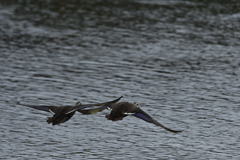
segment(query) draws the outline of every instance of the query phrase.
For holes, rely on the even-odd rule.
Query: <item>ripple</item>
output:
[[[1,138],[0,157],[4,159],[137,159],[220,159],[239,159],[239,130],[239,90],[239,27],[237,19],[239,15],[239,2],[217,2],[213,1],[205,2],[178,0],[180,1],[139,1],[123,2],[118,0],[109,2],[101,1],[91,2],[82,0],[81,2],[73,1],[57,3],[51,0],[44,6],[34,1],[0,2],[0,38],[0,70],[1,74],[0,93],[1,124],[0,133]],[[16,99],[29,104],[38,104],[55,105],[72,104],[78,101],[85,103],[93,103],[111,100],[123,94],[122,101],[138,102],[142,109],[166,126],[183,130],[181,134],[172,134],[156,126],[132,117],[127,117],[121,121],[115,122],[107,121],[105,116],[110,111],[104,111],[95,115],[86,116],[76,113],[72,119],[65,123],[54,127],[46,123],[46,117],[52,115],[16,104]]]

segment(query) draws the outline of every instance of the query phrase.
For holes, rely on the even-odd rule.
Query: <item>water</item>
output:
[[[1,125],[0,132],[0,159],[153,159],[239,159],[239,134],[239,111],[240,83],[239,79],[240,37],[240,3],[236,1],[189,1],[185,0],[171,1],[136,1],[53,1],[30,1],[0,1],[0,71],[1,75],[0,92]],[[166,131],[161,128],[132,117],[127,117],[121,121],[116,122],[106,121],[105,116],[110,111],[105,111],[94,115],[86,116],[76,113],[72,119],[65,123],[54,127],[44,122],[50,114],[15,104],[16,100],[30,104],[67,105],[80,101],[84,103],[92,103],[112,100],[122,95],[124,96],[121,101],[138,102],[142,109],[154,117],[158,121],[172,129],[183,129],[183,133],[175,134]]]

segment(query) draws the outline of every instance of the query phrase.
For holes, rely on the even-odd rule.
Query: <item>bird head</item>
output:
[[[136,102],[132,103],[137,107],[139,107],[138,103]]]

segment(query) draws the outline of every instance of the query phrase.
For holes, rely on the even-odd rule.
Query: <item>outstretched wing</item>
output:
[[[101,103],[91,104],[84,104],[76,105],[73,110],[72,110],[69,112],[67,113],[70,113],[76,111],[80,111],[82,113],[80,110],[82,109],[91,107],[96,106],[101,106],[101,107],[94,109],[90,109],[89,112],[96,112],[96,113],[105,109],[107,109],[108,106],[117,102],[122,98],[122,96],[120,97],[119,98],[112,101],[105,102]]]
[[[137,111],[132,115],[143,120],[147,122],[152,123],[163,128],[168,131],[176,133],[178,132],[182,132],[181,131],[175,130],[169,129],[171,128],[166,127],[152,118],[152,117],[143,111],[139,108],[138,107]]]
[[[31,105],[23,104],[19,102],[17,102],[17,104],[25,106],[32,108],[33,108],[44,111],[54,113],[56,113],[59,108],[58,106],[52,106],[38,105]]]
[[[77,110],[77,111],[85,115],[96,114],[98,112],[100,112],[104,110],[105,109],[107,108],[103,107],[105,108],[100,107],[98,108],[93,109],[89,109]]]

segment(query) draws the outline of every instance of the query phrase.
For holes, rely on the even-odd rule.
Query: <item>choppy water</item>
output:
[[[0,102],[0,124],[0,159],[150,159],[239,159],[240,143],[239,120],[240,74],[240,2],[232,0],[217,1],[213,0],[199,1],[178,0],[174,1],[119,1],[57,1],[53,0],[45,1],[11,1],[7,2],[2,0],[0,4]],[[29,104],[52,104],[59,105],[74,104],[77,100],[86,103],[109,101],[121,95],[125,96],[121,101],[137,102],[143,109],[157,120],[170,128],[185,130],[179,134],[173,134],[153,125],[132,117],[128,117],[121,121],[114,123],[105,119],[106,111],[94,115],[86,116],[76,113],[72,119],[59,126],[48,125],[45,121],[50,114],[15,104],[16,99]]]

